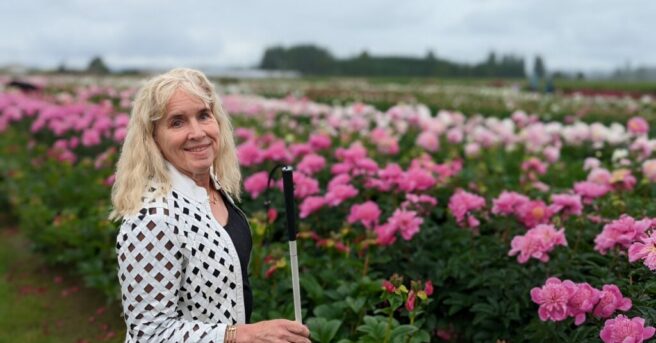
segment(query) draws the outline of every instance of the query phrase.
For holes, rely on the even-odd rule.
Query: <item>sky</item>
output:
[[[631,65],[656,67],[656,1],[650,0],[402,0],[309,0],[242,0],[238,1],[206,0],[171,1],[163,0],[3,0],[0,4],[0,65],[14,64],[50,68],[64,64],[70,67],[85,67],[93,56],[100,56],[113,69],[133,68],[206,67],[250,67],[258,64],[266,48],[274,45],[291,46],[296,44],[311,43],[326,48],[337,58],[351,57],[365,50],[371,55],[425,56],[429,50],[439,57],[459,62],[474,63],[483,61],[492,50],[498,55],[513,54],[532,62],[537,54],[544,58],[548,70],[583,71],[603,71]]]

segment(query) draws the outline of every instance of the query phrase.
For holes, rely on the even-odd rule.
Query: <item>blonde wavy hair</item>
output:
[[[111,197],[113,208],[109,216],[113,221],[138,212],[142,206],[142,197],[148,185],[153,181],[163,186],[159,196],[164,196],[172,189],[166,166],[165,160],[154,139],[155,123],[165,115],[167,103],[175,90],[180,89],[208,104],[219,126],[219,142],[220,150],[213,163],[213,169],[224,190],[233,197],[240,200],[241,173],[239,167],[233,135],[233,129],[229,119],[222,107],[213,85],[204,74],[196,70],[185,68],[176,68],[148,80],[136,95],[120,156],[116,168],[115,180]]]

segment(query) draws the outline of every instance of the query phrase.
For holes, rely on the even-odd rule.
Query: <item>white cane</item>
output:
[[[290,264],[292,275],[292,281],[294,308],[295,321],[302,323],[301,302],[299,281],[298,260],[296,238],[296,216],[294,198],[293,173],[293,166],[283,166],[282,169],[284,195],[287,221],[287,226],[289,239],[290,257]]]

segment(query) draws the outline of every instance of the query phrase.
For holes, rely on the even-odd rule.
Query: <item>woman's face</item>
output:
[[[183,90],[177,89],[167,103],[165,116],[156,123],[155,134],[155,141],[164,157],[180,171],[190,176],[202,174],[207,174],[219,150],[219,126],[208,105],[198,98],[189,94]]]

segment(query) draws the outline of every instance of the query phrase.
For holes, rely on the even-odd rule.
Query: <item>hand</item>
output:
[[[236,326],[236,341],[240,343],[311,343],[309,337],[310,333],[307,327],[297,322],[283,319],[272,320],[264,321],[252,324],[242,324]]]

